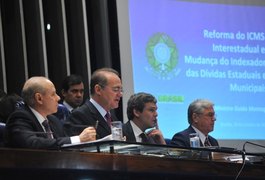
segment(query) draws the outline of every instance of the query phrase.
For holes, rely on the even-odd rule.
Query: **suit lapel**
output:
[[[104,129],[108,132],[111,133],[110,127],[109,126],[104,118],[104,117],[101,116],[101,115],[94,105],[88,100],[87,102],[86,100],[86,104],[90,110],[94,118],[92,118],[99,121],[99,122],[98,126],[102,127]]]
[[[130,121],[128,121],[124,126],[124,130],[126,137],[126,141],[135,142],[136,142],[136,137],[135,139],[134,133],[132,127],[130,123]]]
[[[27,110],[30,114],[31,115],[33,124],[35,124],[36,130],[38,132],[45,132],[42,127],[42,126],[39,122],[37,118],[34,114],[30,109],[29,107],[25,106],[25,110]]]
[[[24,109],[30,113],[30,118],[31,116],[30,120],[31,119],[33,124],[35,125],[35,130],[33,131],[40,132],[45,132],[42,126],[39,122],[37,118],[34,114],[27,105],[26,107],[25,105]],[[44,133],[43,135],[37,135],[40,136],[46,137],[46,136]]]

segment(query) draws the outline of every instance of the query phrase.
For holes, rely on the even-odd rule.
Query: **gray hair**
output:
[[[188,120],[189,124],[192,124],[193,120],[193,113],[199,114],[204,112],[205,109],[209,108],[214,106],[214,105],[211,101],[204,99],[198,99],[194,101],[189,105],[188,110]]]

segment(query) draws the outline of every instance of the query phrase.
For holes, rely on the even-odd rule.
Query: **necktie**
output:
[[[43,127],[44,125],[45,130],[47,133],[47,137],[52,139],[53,138],[52,133],[52,132],[49,125],[48,120],[44,120],[42,123]]]
[[[142,138],[142,142],[145,143],[149,143],[149,140],[147,139],[149,139],[145,133],[141,133],[140,136]]]
[[[112,121],[111,116],[109,112],[107,112],[105,116],[106,119],[109,126],[110,127],[111,127],[111,123]]]
[[[210,146],[212,145],[210,143],[207,135],[204,143],[204,145],[205,147]]]

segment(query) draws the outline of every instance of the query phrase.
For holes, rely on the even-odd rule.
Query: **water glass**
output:
[[[113,140],[117,140],[122,141],[123,139],[122,126],[122,122],[120,121],[114,121],[112,122],[111,123],[111,128],[112,136]]]
[[[190,135],[189,133],[190,142],[190,146],[195,148],[200,147],[200,141],[198,133],[191,133]]]

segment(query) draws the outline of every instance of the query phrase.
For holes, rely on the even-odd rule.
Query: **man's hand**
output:
[[[89,127],[85,129],[84,129],[80,135],[79,134],[80,142],[84,142],[96,140],[96,131],[94,127]]]
[[[156,143],[161,144],[166,144],[166,143],[163,136],[161,131],[158,129],[154,129],[150,131],[147,133],[148,136],[153,138],[154,140],[155,138]]]

